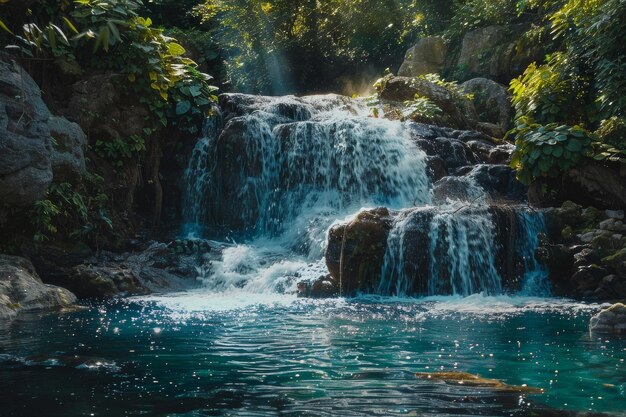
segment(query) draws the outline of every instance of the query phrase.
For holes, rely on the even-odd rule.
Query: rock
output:
[[[80,264],[94,255],[93,251],[85,244],[77,241],[71,241],[55,240],[42,243],[33,242],[30,238],[22,238],[15,242],[19,247],[22,254],[31,260],[39,274],[46,283],[57,285],[71,290],[74,292],[67,280],[71,273],[72,268]]]
[[[606,217],[614,219],[623,220],[624,218],[624,210],[605,210],[605,213]]]
[[[510,200],[525,201],[525,187],[517,180],[513,169],[505,165],[497,165],[479,164],[479,165],[463,167],[454,172],[454,175],[460,178],[467,177],[471,179],[471,184],[475,184],[479,186],[494,200]],[[436,185],[433,193],[437,196],[438,191]],[[446,196],[445,192],[441,195]]]
[[[582,266],[575,272],[571,279],[572,284],[574,288],[574,293],[577,297],[581,297],[589,299],[594,297],[592,296],[593,292],[597,289],[602,279],[608,274],[607,270],[596,265]]]
[[[605,220],[600,222],[598,226],[599,226],[600,229],[607,230],[614,230],[613,228],[615,224],[615,219],[611,218]]]
[[[544,240],[540,240],[540,246],[537,252],[538,257],[540,262],[548,267],[552,281],[557,287],[557,292],[564,294],[570,293],[572,290],[571,278],[573,274],[574,264],[575,260],[574,255],[574,251],[566,245],[558,244],[552,244]]]
[[[590,243],[596,235],[594,231],[591,231],[580,235],[579,238],[583,243]]]
[[[87,144],[87,137],[78,124],[69,121],[63,117],[51,116],[48,123],[52,140],[52,168],[54,181],[58,183],[65,182],[74,182],[81,178],[86,172],[84,152]]]
[[[379,282],[387,236],[391,227],[391,219],[389,211],[385,208],[379,208],[359,213],[350,223],[335,226],[330,229],[327,247],[325,254],[326,264],[333,279],[340,284],[340,296],[352,296],[359,292],[373,292]]]
[[[594,291],[593,298],[597,300],[626,300],[626,277],[613,274],[611,274],[602,278],[597,289]]]
[[[23,211],[31,208],[35,201],[42,199],[53,180],[59,182],[79,179],[85,173],[85,162],[84,158],[85,136],[80,127],[64,118],[52,115],[42,99],[40,89],[34,81],[16,61],[4,54],[0,54],[0,198],[4,207]],[[0,218],[0,225],[4,222]]]
[[[0,319],[10,319],[23,312],[50,310],[71,307],[76,301],[75,295],[63,288],[44,284],[37,274],[32,264],[26,259],[14,256],[0,255]]]
[[[525,24],[504,26],[496,25],[480,28],[466,33],[462,41],[461,49],[456,69],[464,75],[488,77],[507,84],[511,79],[521,74],[531,62],[542,62],[545,54],[542,45],[529,42],[522,34],[530,28]]]
[[[485,161],[490,164],[500,164],[509,165],[511,161],[512,156],[515,150],[515,146],[510,144],[502,144],[495,147],[490,151],[488,156]]]
[[[440,158],[443,161],[445,169],[449,172],[455,169],[463,166],[472,165],[477,162],[476,157],[468,145],[456,139],[445,137],[437,137],[433,139],[428,139],[416,138],[415,141],[419,148],[425,152],[428,156]]]
[[[427,98],[435,104],[442,110],[442,114],[434,117],[434,124],[444,126],[448,126],[461,129],[471,129],[476,126],[477,116],[476,112],[472,104],[466,97],[454,94],[449,90],[439,85],[422,78],[400,77],[394,77],[387,81],[383,89],[378,94],[383,101],[401,103],[408,100],[412,100],[418,95]]]
[[[37,200],[42,199],[53,178],[51,158],[52,146],[48,121],[51,116],[49,111],[42,99],[40,89],[34,81],[17,62],[3,54],[0,58],[0,199],[5,206],[20,208],[28,208]]]
[[[338,283],[329,275],[323,276],[312,282],[302,281],[297,284],[298,292],[298,297],[319,298],[329,298],[338,296],[340,291]]]
[[[220,251],[212,249],[206,241],[192,240],[178,240],[168,244],[153,242],[142,251],[122,254],[102,253],[98,256],[88,259],[82,264],[72,268],[65,282],[65,286],[72,289],[79,297],[90,298],[106,298],[127,295],[136,295],[186,290],[197,287],[201,284],[197,279],[200,270],[206,270],[208,275],[213,261],[218,259],[221,255]]]
[[[461,84],[460,87],[463,92],[473,96],[472,101],[478,114],[478,120],[494,124],[498,129],[492,133],[498,133],[492,136],[502,137],[509,129],[511,121],[512,111],[511,99],[506,88],[502,85],[489,79],[483,78],[475,78]]]
[[[618,212],[626,209],[626,169],[619,167],[624,164],[602,161],[596,161],[592,159],[586,159],[575,168],[555,178],[543,178],[533,181],[529,188],[529,200],[534,206],[545,207],[557,205],[566,200],[570,200],[578,204],[595,207],[599,209],[606,209]]]
[[[130,269],[121,265],[111,264],[105,265],[80,265],[74,268],[70,277],[70,286],[79,297],[84,298],[98,298],[102,297],[106,298],[121,295],[138,295],[150,293],[137,280]]]
[[[616,251],[612,254],[607,256],[602,259],[602,263],[612,268],[617,274],[621,278],[626,280],[626,245],[620,249]],[[626,299],[626,294],[624,296]]]
[[[440,73],[445,67],[447,56],[447,46],[444,39],[439,36],[422,37],[414,46],[407,50],[404,60],[398,71],[398,75],[411,77],[433,73]]]
[[[616,303],[593,316],[590,320],[589,330],[593,334],[613,334],[622,335],[626,334],[626,305],[620,303]]]
[[[446,167],[445,161],[441,158],[437,156],[428,156],[427,159],[428,174],[430,179],[433,183],[438,181],[442,178],[448,175],[448,171]]]
[[[565,224],[572,226],[576,226],[582,223],[582,207],[579,205],[571,201],[565,201],[562,205],[559,213],[562,220]]]
[[[507,41],[506,27],[495,25],[474,30],[466,33],[462,41],[461,50],[457,66],[471,73],[483,73],[487,72],[484,63],[480,61],[487,53],[492,52],[498,46]]]
[[[485,273],[498,277],[498,290],[518,292],[525,269],[523,255],[515,246],[521,225],[516,209],[500,205],[494,205],[487,208],[468,205],[457,210],[429,206],[406,209],[396,212],[390,212],[386,209],[365,210],[349,222],[335,226],[330,229],[325,257],[327,266],[333,279],[339,282],[342,295],[351,296],[358,293],[374,293],[386,295],[402,294],[411,296],[462,293],[468,295],[473,291],[493,291],[495,287],[491,281],[482,279]],[[484,220],[494,224],[488,237],[481,235],[481,228],[485,227]],[[457,258],[450,251],[452,247],[469,249]],[[493,240],[493,251],[487,255],[481,250]],[[473,264],[475,268],[459,270],[458,265]],[[431,281],[432,271],[437,271],[439,279]],[[485,262],[486,257],[492,257],[493,263]]]

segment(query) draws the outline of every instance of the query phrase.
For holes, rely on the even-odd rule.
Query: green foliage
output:
[[[417,117],[421,119],[433,119],[438,115],[442,114],[442,110],[439,107],[426,97],[416,95],[414,99],[404,102],[405,107],[402,111],[403,118],[415,118]]]
[[[97,235],[111,229],[113,225],[107,213],[106,206],[108,198],[103,192],[88,192],[88,187],[98,187],[104,179],[96,175],[86,175],[86,184],[80,184],[75,186],[69,183],[53,184],[49,187],[45,199],[36,202],[32,213],[31,220],[34,231],[33,240],[41,242],[58,235],[73,238],[90,238],[97,239]]]
[[[456,1],[453,16],[446,32],[450,38],[457,38],[461,35],[476,28],[499,24],[507,24],[512,22],[519,16],[517,2],[510,0],[468,0],[464,1]]]
[[[171,123],[184,132],[197,133],[204,117],[209,113],[216,99],[215,94],[216,88],[207,84],[211,77],[196,70],[197,63],[183,55],[187,52],[174,38],[164,35],[163,29],[153,27],[152,19],[142,17],[138,14],[142,7],[142,2],[137,0],[75,0],[71,5],[63,2],[50,5],[48,13],[43,13],[49,20],[42,29],[34,21],[23,24],[23,34],[15,37],[21,52],[26,55],[57,59],[88,71],[103,70],[115,71],[126,75],[128,84],[127,88],[138,101],[148,107],[155,123],[165,126]],[[190,105],[184,113],[175,108],[182,99]]]
[[[146,149],[144,137],[138,135],[132,135],[127,139],[118,138],[112,141],[97,140],[95,144],[95,152],[101,157],[109,159],[115,167],[121,167],[124,165],[125,159],[129,159],[139,153]]]
[[[579,104],[584,101],[588,81],[585,77],[578,75],[568,67],[567,59],[562,53],[557,53],[551,56],[547,64],[538,66],[534,63],[530,65],[521,76],[511,81],[510,88],[512,95],[512,101],[516,114],[516,118],[523,117],[530,117],[540,123],[551,123],[559,121],[568,122],[574,124],[584,122],[584,108]]]
[[[429,0],[425,1],[403,0],[392,1],[366,0],[207,0],[196,9],[205,23],[214,29],[212,33],[222,48],[227,72],[227,81],[239,91],[278,94],[288,92],[314,90],[324,86],[329,89],[338,88],[334,83],[341,76],[349,76],[370,66],[377,71],[390,64],[398,64],[406,49],[419,35],[429,33],[442,27],[449,15],[452,0]]]
[[[516,137],[517,150],[514,164],[518,169],[519,176],[527,182],[540,175],[555,175],[560,170],[570,169],[582,161],[581,156],[585,155],[601,161],[626,162],[626,130],[623,116],[626,111],[626,97],[622,92],[626,84],[626,47],[622,37],[626,30],[626,2],[618,0],[566,0],[560,1],[534,0],[532,6],[543,7],[547,10],[555,42],[561,45],[560,51],[550,56],[546,64],[542,65],[531,64],[520,78],[512,80],[511,87],[516,114],[516,126],[509,134]],[[556,132],[555,124],[566,125],[579,125],[590,130],[595,130],[595,134],[584,133],[584,140],[580,150],[565,149],[571,152],[551,151],[545,158],[543,150],[551,149],[544,144],[556,141],[551,132]],[[538,143],[543,145],[542,151],[538,152]],[[546,125],[538,128],[537,124]]]
[[[515,130],[516,138],[516,150],[510,165],[518,170],[518,178],[523,184],[528,184],[537,177],[556,177],[561,170],[567,170],[576,166],[582,158],[590,152],[592,139],[590,134],[579,126],[569,126],[552,123],[545,125],[533,123],[526,119],[519,119]]]

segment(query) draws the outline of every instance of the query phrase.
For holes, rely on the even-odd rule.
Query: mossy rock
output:
[[[577,226],[581,224],[583,220],[582,217],[582,207],[574,202],[568,200],[563,203],[559,211],[560,216],[563,222],[567,225],[573,226]]]
[[[566,226],[561,232],[561,237],[566,241],[571,241],[575,234],[573,228],[570,226]]]
[[[598,236],[594,237],[591,242],[591,246],[596,250],[601,253],[603,257],[608,256],[612,253],[619,249],[623,248],[624,244],[623,245],[624,239],[615,239],[609,231]]]
[[[602,211],[594,207],[588,207],[582,211],[582,219],[585,224],[591,226],[589,225],[595,224],[600,221],[605,217]]]
[[[618,250],[614,253],[602,259],[602,261],[605,265],[609,266],[615,270],[620,277],[626,278],[626,247],[622,247],[622,248]]]

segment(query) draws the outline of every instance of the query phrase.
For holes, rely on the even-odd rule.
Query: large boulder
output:
[[[412,77],[432,73],[440,73],[445,67],[447,55],[447,46],[444,39],[439,36],[431,36],[420,39],[414,46],[407,50],[404,60],[398,71],[398,75]]]
[[[81,298],[107,298],[126,295],[136,295],[188,290],[199,286],[200,282],[197,278],[201,269],[207,270],[214,260],[220,259],[221,253],[212,249],[207,242],[200,240],[178,240],[167,243],[151,242],[146,248],[123,254],[116,254],[104,252],[95,257],[87,259],[83,263],[72,268],[68,274],[59,282],[71,289]]]
[[[350,222],[332,227],[329,232],[328,242],[325,257],[326,263],[333,281],[339,282],[340,295],[352,296],[359,292],[374,292],[379,283],[382,264],[386,248],[387,237],[392,225],[392,219],[389,211],[385,207],[361,212]]]
[[[30,207],[35,201],[43,197],[53,178],[51,158],[52,145],[48,120],[51,115],[41,97],[40,89],[34,81],[18,63],[4,55],[0,55],[0,201],[7,207],[25,208]]]
[[[514,77],[522,73],[531,62],[543,60],[544,52],[542,45],[536,42],[530,42],[523,34],[530,28],[525,24],[505,26],[496,25],[480,28],[466,33],[462,41],[461,49],[456,69],[467,75],[489,77],[505,83]]]
[[[390,78],[385,84],[379,94],[380,98],[385,102],[391,102],[402,103],[413,99],[418,96],[427,98],[441,109],[442,113],[434,117],[434,124],[461,129],[471,129],[477,126],[477,115],[473,105],[464,95],[456,94],[449,89],[423,78],[415,77],[404,77],[400,76]]]
[[[464,93],[472,95],[472,101],[478,114],[478,119],[482,122],[490,123],[498,127],[498,131],[496,136],[503,136],[509,128],[511,120],[512,112],[511,100],[506,88],[502,85],[494,81],[484,78],[475,78],[461,84],[460,87]]]
[[[35,82],[15,60],[5,55],[0,55],[0,200],[4,209],[27,209],[44,196],[48,187],[53,181],[60,182],[79,178],[85,171],[84,149],[85,145],[85,135],[78,125],[63,118],[52,115],[41,97],[41,91]]]
[[[44,284],[37,274],[32,264],[26,259],[14,256],[0,255],[0,320],[13,318],[19,313],[23,312],[49,310],[70,307],[77,301],[75,295],[63,288]]]
[[[602,310],[591,318],[589,327],[591,333],[600,335],[607,334],[617,334],[626,335],[626,305],[621,303],[617,303],[607,308]]]

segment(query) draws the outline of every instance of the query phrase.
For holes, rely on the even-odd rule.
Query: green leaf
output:
[[[167,44],[168,50],[171,55],[176,56],[182,55],[185,53],[185,49],[179,44],[174,42],[171,42]]]
[[[74,26],[70,20],[65,17],[62,17],[62,19],[73,33],[76,34],[80,33],[79,32],[75,26]]]
[[[176,115],[182,115],[186,113],[190,110],[191,106],[191,103],[187,100],[177,103],[176,108]]]
[[[583,145],[582,141],[575,139],[570,139],[567,143],[566,148],[567,146],[567,149],[573,152],[579,152],[583,149]]]
[[[561,157],[563,154],[563,147],[561,146],[556,146],[552,147],[552,155],[557,158]]]
[[[14,33],[6,26],[4,22],[0,19],[0,28],[12,35],[14,35]]]
[[[536,160],[541,154],[541,149],[539,148],[534,148],[530,155],[530,159],[532,160]]]

